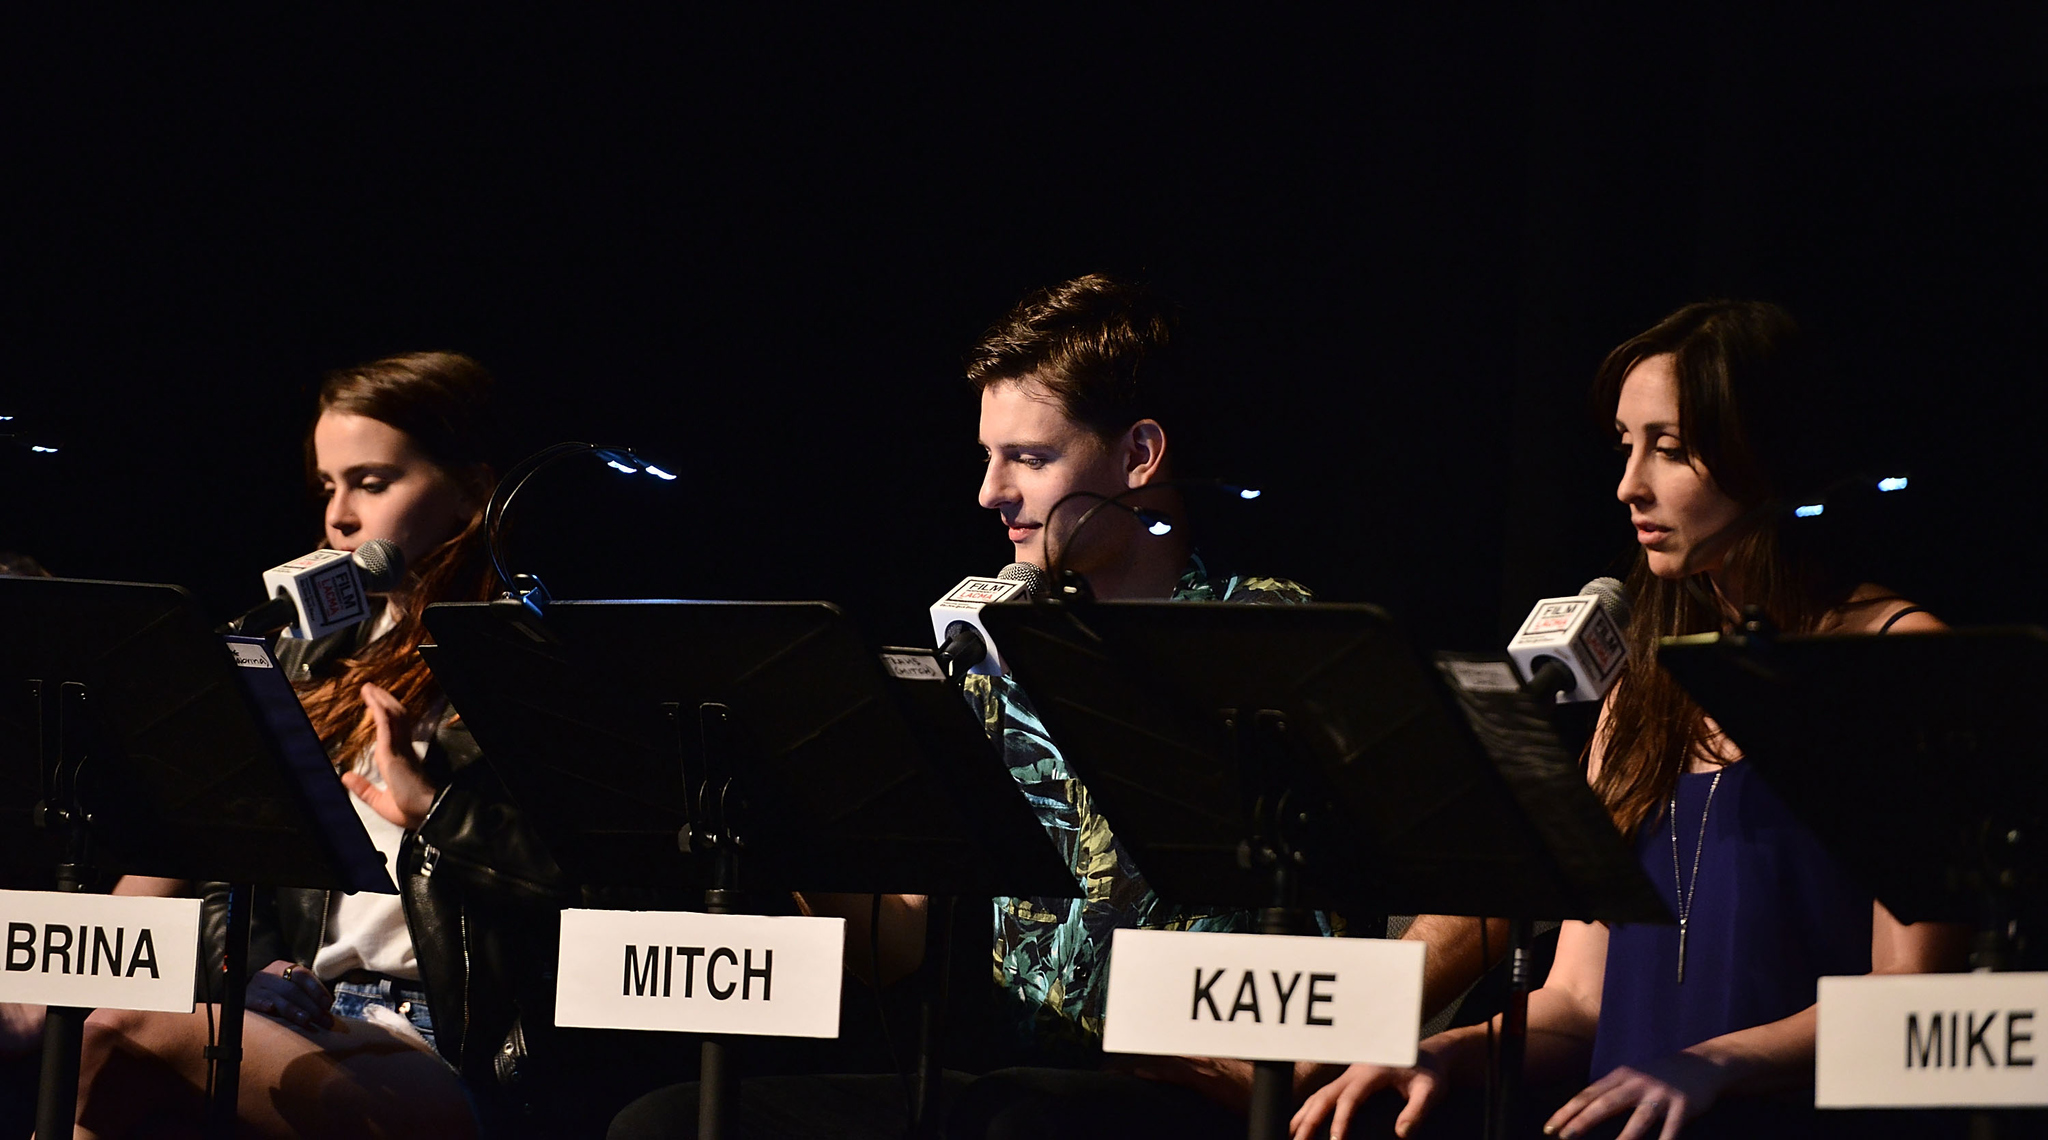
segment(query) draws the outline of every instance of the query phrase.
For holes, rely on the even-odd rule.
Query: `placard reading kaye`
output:
[[[1975,973],[1971,974],[1828,977],[1820,978],[1816,1067],[1816,1105],[1825,1108],[1880,1107],[1962,1107],[2048,1105],[2048,973]]]
[[[0,891],[0,921],[6,932],[4,970],[0,970],[0,1001],[77,1007],[189,1012],[194,1008],[193,985],[197,967],[200,900],[30,891]]]
[[[1424,944],[1382,939],[1305,937],[1119,929],[1113,935],[1103,1046],[1108,1052],[1346,1063],[1414,1064],[1420,1035]]]
[[[565,1026],[828,1038],[838,1036],[845,924],[842,919],[638,911],[571,910],[562,915],[556,1022]]]

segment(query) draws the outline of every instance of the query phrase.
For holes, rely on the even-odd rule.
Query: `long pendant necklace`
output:
[[[1703,808],[1690,883],[1680,883],[1679,841],[1677,831],[1677,798],[1675,788],[1669,804],[1674,874],[1674,895],[1677,903],[1676,914],[1679,931],[1677,958],[1677,985],[1684,983],[1688,923],[1698,882],[1708,817],[1714,795],[1726,769],[1715,772]]]

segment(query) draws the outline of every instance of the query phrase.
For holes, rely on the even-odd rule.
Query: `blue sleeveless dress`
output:
[[[1596,1080],[1620,1065],[1641,1065],[1716,1036],[1788,1017],[1816,1002],[1818,977],[1870,972],[1872,897],[1855,886],[1748,762],[1726,766],[1708,816],[1695,888],[1693,861],[1713,772],[1681,776],[1676,808],[1679,878],[1674,878],[1671,817],[1644,826],[1636,845],[1643,868],[1676,915],[1678,881],[1692,887],[1683,984],[1677,981],[1678,927],[1619,923],[1610,927],[1601,1007],[1589,1076]]]

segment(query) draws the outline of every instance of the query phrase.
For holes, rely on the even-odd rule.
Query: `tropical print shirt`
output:
[[[1256,914],[1247,911],[1199,912],[1168,905],[1150,890],[1137,867],[1094,808],[1088,790],[1074,776],[1022,688],[1007,677],[967,676],[965,693],[993,737],[1000,740],[1004,761],[1086,895],[1079,899],[1000,898],[994,899],[994,972],[1001,1008],[996,1021],[1000,1047],[1012,1062],[1083,1065],[1099,1057],[1111,935],[1117,927],[1240,933],[1257,930]],[[1309,601],[1309,591],[1286,579],[1233,577],[1212,579],[1198,556],[1171,595],[1174,601],[1222,601],[1261,604],[1289,604]],[[1327,916],[1317,916],[1326,933],[1331,931]]]

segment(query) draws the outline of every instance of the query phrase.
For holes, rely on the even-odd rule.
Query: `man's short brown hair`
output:
[[[1144,284],[1092,273],[1037,291],[1025,297],[981,339],[968,356],[966,375],[978,390],[1028,377],[1043,385],[1060,403],[1067,417],[1105,438],[1113,438],[1142,418],[1169,422],[1182,380],[1177,353],[1179,313]]]

